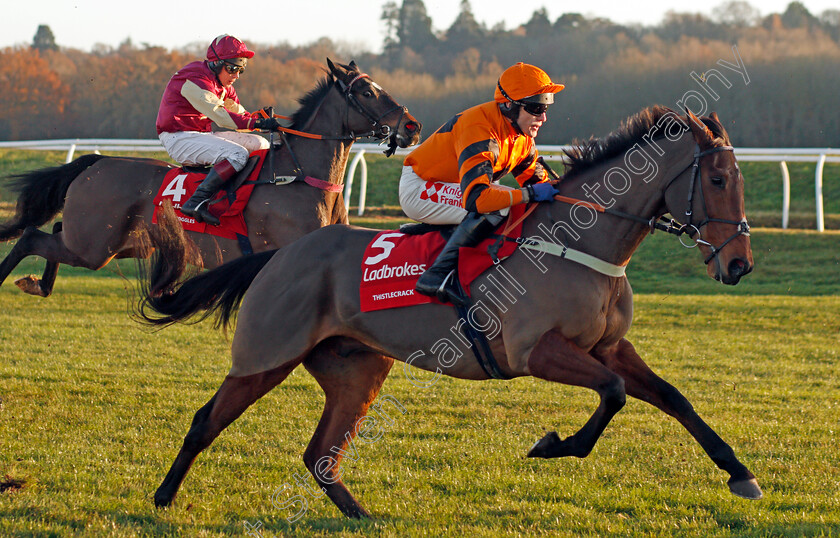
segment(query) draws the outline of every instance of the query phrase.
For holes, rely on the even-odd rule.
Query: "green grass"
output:
[[[173,509],[157,511],[150,498],[168,468],[195,411],[213,395],[229,366],[228,342],[207,323],[149,332],[125,315],[133,284],[118,278],[76,275],[63,277],[61,290],[47,300],[25,296],[13,287],[0,287],[0,399],[0,476],[23,483],[0,494],[0,535],[166,535],[214,536],[244,533],[243,521],[263,523],[264,536],[341,534],[346,536],[497,535],[608,535],[767,536],[836,535],[840,530],[836,407],[840,398],[840,379],[836,374],[840,297],[826,296],[649,293],[636,297],[636,322],[629,335],[650,365],[684,392],[697,409],[756,474],[765,491],[766,499],[753,503],[728,494],[725,478],[675,420],[634,399],[617,415],[589,458],[538,462],[523,456],[547,428],[568,436],[585,422],[598,402],[594,392],[527,379],[478,383],[444,378],[426,390],[411,384],[398,363],[381,392],[397,398],[406,408],[375,443],[356,442],[359,460],[345,463],[345,482],[377,519],[366,522],[346,521],[328,500],[310,498],[306,516],[290,525],[291,509],[281,510],[271,504],[272,493],[288,483],[291,487],[279,501],[304,492],[294,483],[294,475],[306,473],[300,458],[324,404],[320,389],[302,368],[253,407],[198,458]]]
[[[239,419],[198,459],[171,510],[155,510],[151,497],[171,464],[195,411],[212,396],[229,368],[229,341],[206,322],[150,332],[126,315],[134,299],[133,262],[113,263],[97,273],[62,266],[52,298],[27,297],[7,280],[0,295],[0,536],[243,536],[246,523],[260,523],[262,536],[574,536],[840,536],[840,486],[837,409],[840,404],[840,377],[837,372],[840,337],[840,232],[786,231],[757,227],[751,237],[757,269],[736,287],[724,287],[708,278],[699,253],[685,250],[675,238],[659,233],[645,240],[627,270],[635,292],[635,322],[628,336],[655,371],[678,387],[756,475],[766,494],[762,501],[747,501],[728,494],[725,478],[677,421],[641,402],[630,399],[587,458],[537,461],[523,457],[547,428],[567,437],[583,425],[598,404],[594,392],[527,379],[478,383],[444,378],[426,390],[411,384],[399,362],[381,391],[405,405],[376,443],[357,441],[358,461],[343,463],[345,483],[376,519],[350,522],[325,498],[313,498],[296,485],[294,475],[307,475],[301,457],[323,407],[323,392],[302,368]],[[391,167],[369,187],[368,205],[380,208],[352,222],[390,228],[403,222],[395,204],[399,162],[371,157],[371,171]],[[272,505],[272,493],[288,484],[278,504],[300,493],[309,500],[306,515],[293,524],[286,521],[293,511]],[[56,152],[57,163],[1,158],[2,174],[63,162],[63,152]],[[43,260],[28,257],[13,274],[41,273]],[[773,204],[769,190],[748,204]],[[766,182],[779,181],[775,165],[766,169]],[[7,214],[13,197],[0,191]],[[762,173],[744,168],[748,183]],[[839,215],[836,194],[827,207]]]

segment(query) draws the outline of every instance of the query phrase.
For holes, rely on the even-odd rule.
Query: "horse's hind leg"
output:
[[[644,401],[674,417],[689,431],[718,467],[730,474],[729,487],[733,494],[750,499],[761,499],[762,492],[753,474],[737,459],[732,448],[719,437],[717,433],[700,418],[686,398],[674,387],[655,374],[640,357],[629,341],[624,338],[606,353],[602,353],[599,358],[609,368],[624,378],[626,391],[631,396]]]
[[[30,275],[20,278],[15,281],[16,286],[26,293],[43,297],[47,297],[52,294],[60,263],[48,259],[42,276],[40,280],[35,275]],[[54,222],[52,233],[54,235],[59,234],[62,230],[62,221]]]
[[[56,222],[53,228],[53,233],[43,232],[34,227],[27,227],[12,249],[0,265],[0,284],[2,284],[14,268],[26,257],[32,255],[40,256],[48,261],[43,278],[40,282],[36,277],[31,276],[20,279],[16,283],[25,293],[46,297],[51,294],[59,265],[62,263],[78,267],[83,267],[96,270],[106,263],[110,258],[106,255],[104,262],[90,263],[69,250],[63,242],[61,222]]]
[[[530,449],[527,457],[555,458],[567,456],[584,457],[589,454],[611,419],[625,404],[624,384],[619,376],[609,370],[592,357],[576,346],[557,332],[551,331],[544,335],[532,351],[528,359],[529,372],[534,377],[595,390],[600,395],[600,403],[594,414],[580,430],[562,441],[555,431],[549,432]]]
[[[301,361],[295,361],[265,372],[243,377],[227,377],[211,400],[198,411],[184,440],[183,445],[168,473],[154,495],[154,502],[157,507],[169,506],[174,499],[182,482],[196,457],[229,425],[251,405],[284,380]]]
[[[394,361],[375,352],[360,351],[345,353],[335,350],[317,349],[305,360],[304,365],[324,390],[326,397],[325,408],[316,430],[304,454],[304,462],[319,486],[345,515],[352,518],[370,517],[369,513],[356,500],[341,481],[342,470],[340,464],[343,458],[354,460],[359,456],[353,440],[365,421],[360,421],[377,395]]]

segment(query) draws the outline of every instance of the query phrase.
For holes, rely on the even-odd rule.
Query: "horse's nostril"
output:
[[[736,276],[743,276],[751,272],[752,268],[749,263],[742,259],[736,258],[731,261],[729,265],[729,269],[730,275]]]

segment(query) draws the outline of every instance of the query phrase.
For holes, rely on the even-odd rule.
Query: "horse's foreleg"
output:
[[[651,404],[666,413],[674,417],[689,431],[718,467],[730,474],[729,487],[734,494],[751,499],[758,499],[762,497],[762,492],[753,474],[737,459],[732,448],[719,437],[717,433],[700,418],[688,400],[674,387],[655,374],[640,357],[629,341],[623,339],[610,350],[599,357],[607,367],[624,378],[627,394]]]
[[[624,385],[622,379],[557,332],[551,331],[542,337],[528,358],[528,368],[531,375],[539,378],[571,385],[589,388],[596,391],[600,397],[600,403],[594,414],[578,432],[562,441],[555,431],[549,432],[530,449],[528,457],[548,458],[569,456],[584,457],[589,454],[611,419],[623,406],[625,402]]]
[[[274,387],[283,381],[299,362],[299,361],[269,371],[244,377],[227,377],[211,400],[198,411],[184,440],[183,445],[168,473],[154,495],[154,502],[157,507],[169,506],[175,498],[179,488],[196,457],[229,425],[250,406]]]
[[[345,515],[352,518],[370,517],[369,513],[359,504],[341,480],[344,470],[340,465],[344,459],[354,461],[359,457],[358,446],[353,440],[360,431],[365,442],[372,442],[371,432],[376,420],[372,417],[363,420],[370,405],[376,397],[393,364],[393,360],[374,352],[357,352],[344,356],[321,350],[314,353],[304,362],[304,366],[316,379],[325,392],[326,399],[324,411],[314,434],[304,454],[304,462],[318,485]]]

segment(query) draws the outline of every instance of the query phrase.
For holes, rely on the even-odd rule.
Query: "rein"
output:
[[[706,265],[717,257],[724,247],[741,235],[750,235],[750,228],[747,220],[735,221],[708,217],[696,225],[692,223],[695,185],[699,176],[699,162],[702,157],[722,151],[734,151],[734,146],[721,146],[702,151],[696,146],[692,162],[672,179],[668,183],[663,191],[663,195],[688,168],[692,168],[691,179],[687,197],[686,224],[682,224],[673,219],[665,219],[662,215],[646,218],[606,207],[600,204],[561,195],[555,195],[554,200],[573,205],[582,205],[597,212],[644,224],[649,228],[651,234],[658,230],[678,236],[682,245],[692,249],[700,243],[710,248],[711,254],[704,259]],[[519,218],[507,224],[499,237],[500,241],[507,240],[516,242],[522,247],[547,253],[579,263],[608,276],[619,277],[624,275],[626,267],[613,264],[563,245],[532,239],[521,238],[513,239],[509,237],[509,233],[528,217],[536,208],[538,204],[532,204]],[[711,222],[737,225],[737,231],[717,247],[701,238],[699,229]],[[558,180],[563,179],[540,158],[539,161],[552,177]],[[687,235],[696,241],[694,245],[686,245],[682,240],[682,235]],[[495,244],[490,250],[496,264],[500,262],[492,250],[499,250]],[[708,215],[704,198],[704,212]]]
[[[649,219],[617,210],[605,207],[599,204],[555,194],[554,199],[572,205],[576,204],[585,206],[595,211],[644,224],[649,228],[652,235],[657,229],[680,237],[681,244],[688,248],[693,248],[698,244],[702,244],[710,248],[711,253],[703,262],[707,264],[717,257],[722,249],[732,241],[741,235],[750,235],[750,228],[747,220],[735,221],[708,217],[697,225],[692,223],[695,187],[698,183],[700,158],[715,153],[726,151],[734,151],[734,146],[723,146],[712,148],[702,151],[696,146],[692,163],[671,179],[664,189],[663,195],[685,171],[692,167],[691,179],[687,196],[686,223],[682,224],[674,219],[667,219],[662,216],[655,216]],[[737,231],[718,246],[713,245],[701,238],[699,229],[711,222],[732,224],[738,227]],[[681,235],[687,235],[695,241],[695,245],[686,245],[682,240]],[[708,215],[704,199],[704,212]],[[702,183],[700,185],[702,194]]]
[[[333,136],[310,133],[281,126],[276,129],[280,132],[311,139],[322,140],[351,140],[356,141],[362,138],[376,138],[382,140],[391,136],[391,126],[381,124],[381,120],[396,110],[402,109],[402,115],[406,114],[407,108],[402,105],[398,105],[376,117],[360,103],[357,97],[351,93],[353,84],[361,79],[370,78],[368,74],[362,73],[352,79],[348,84],[336,79],[338,87],[345,99],[351,107],[367,119],[374,130],[363,133],[350,133],[349,135]],[[275,118],[291,120],[289,116],[273,115]],[[264,117],[268,117],[264,112],[260,111]],[[321,102],[318,106],[320,109]]]

